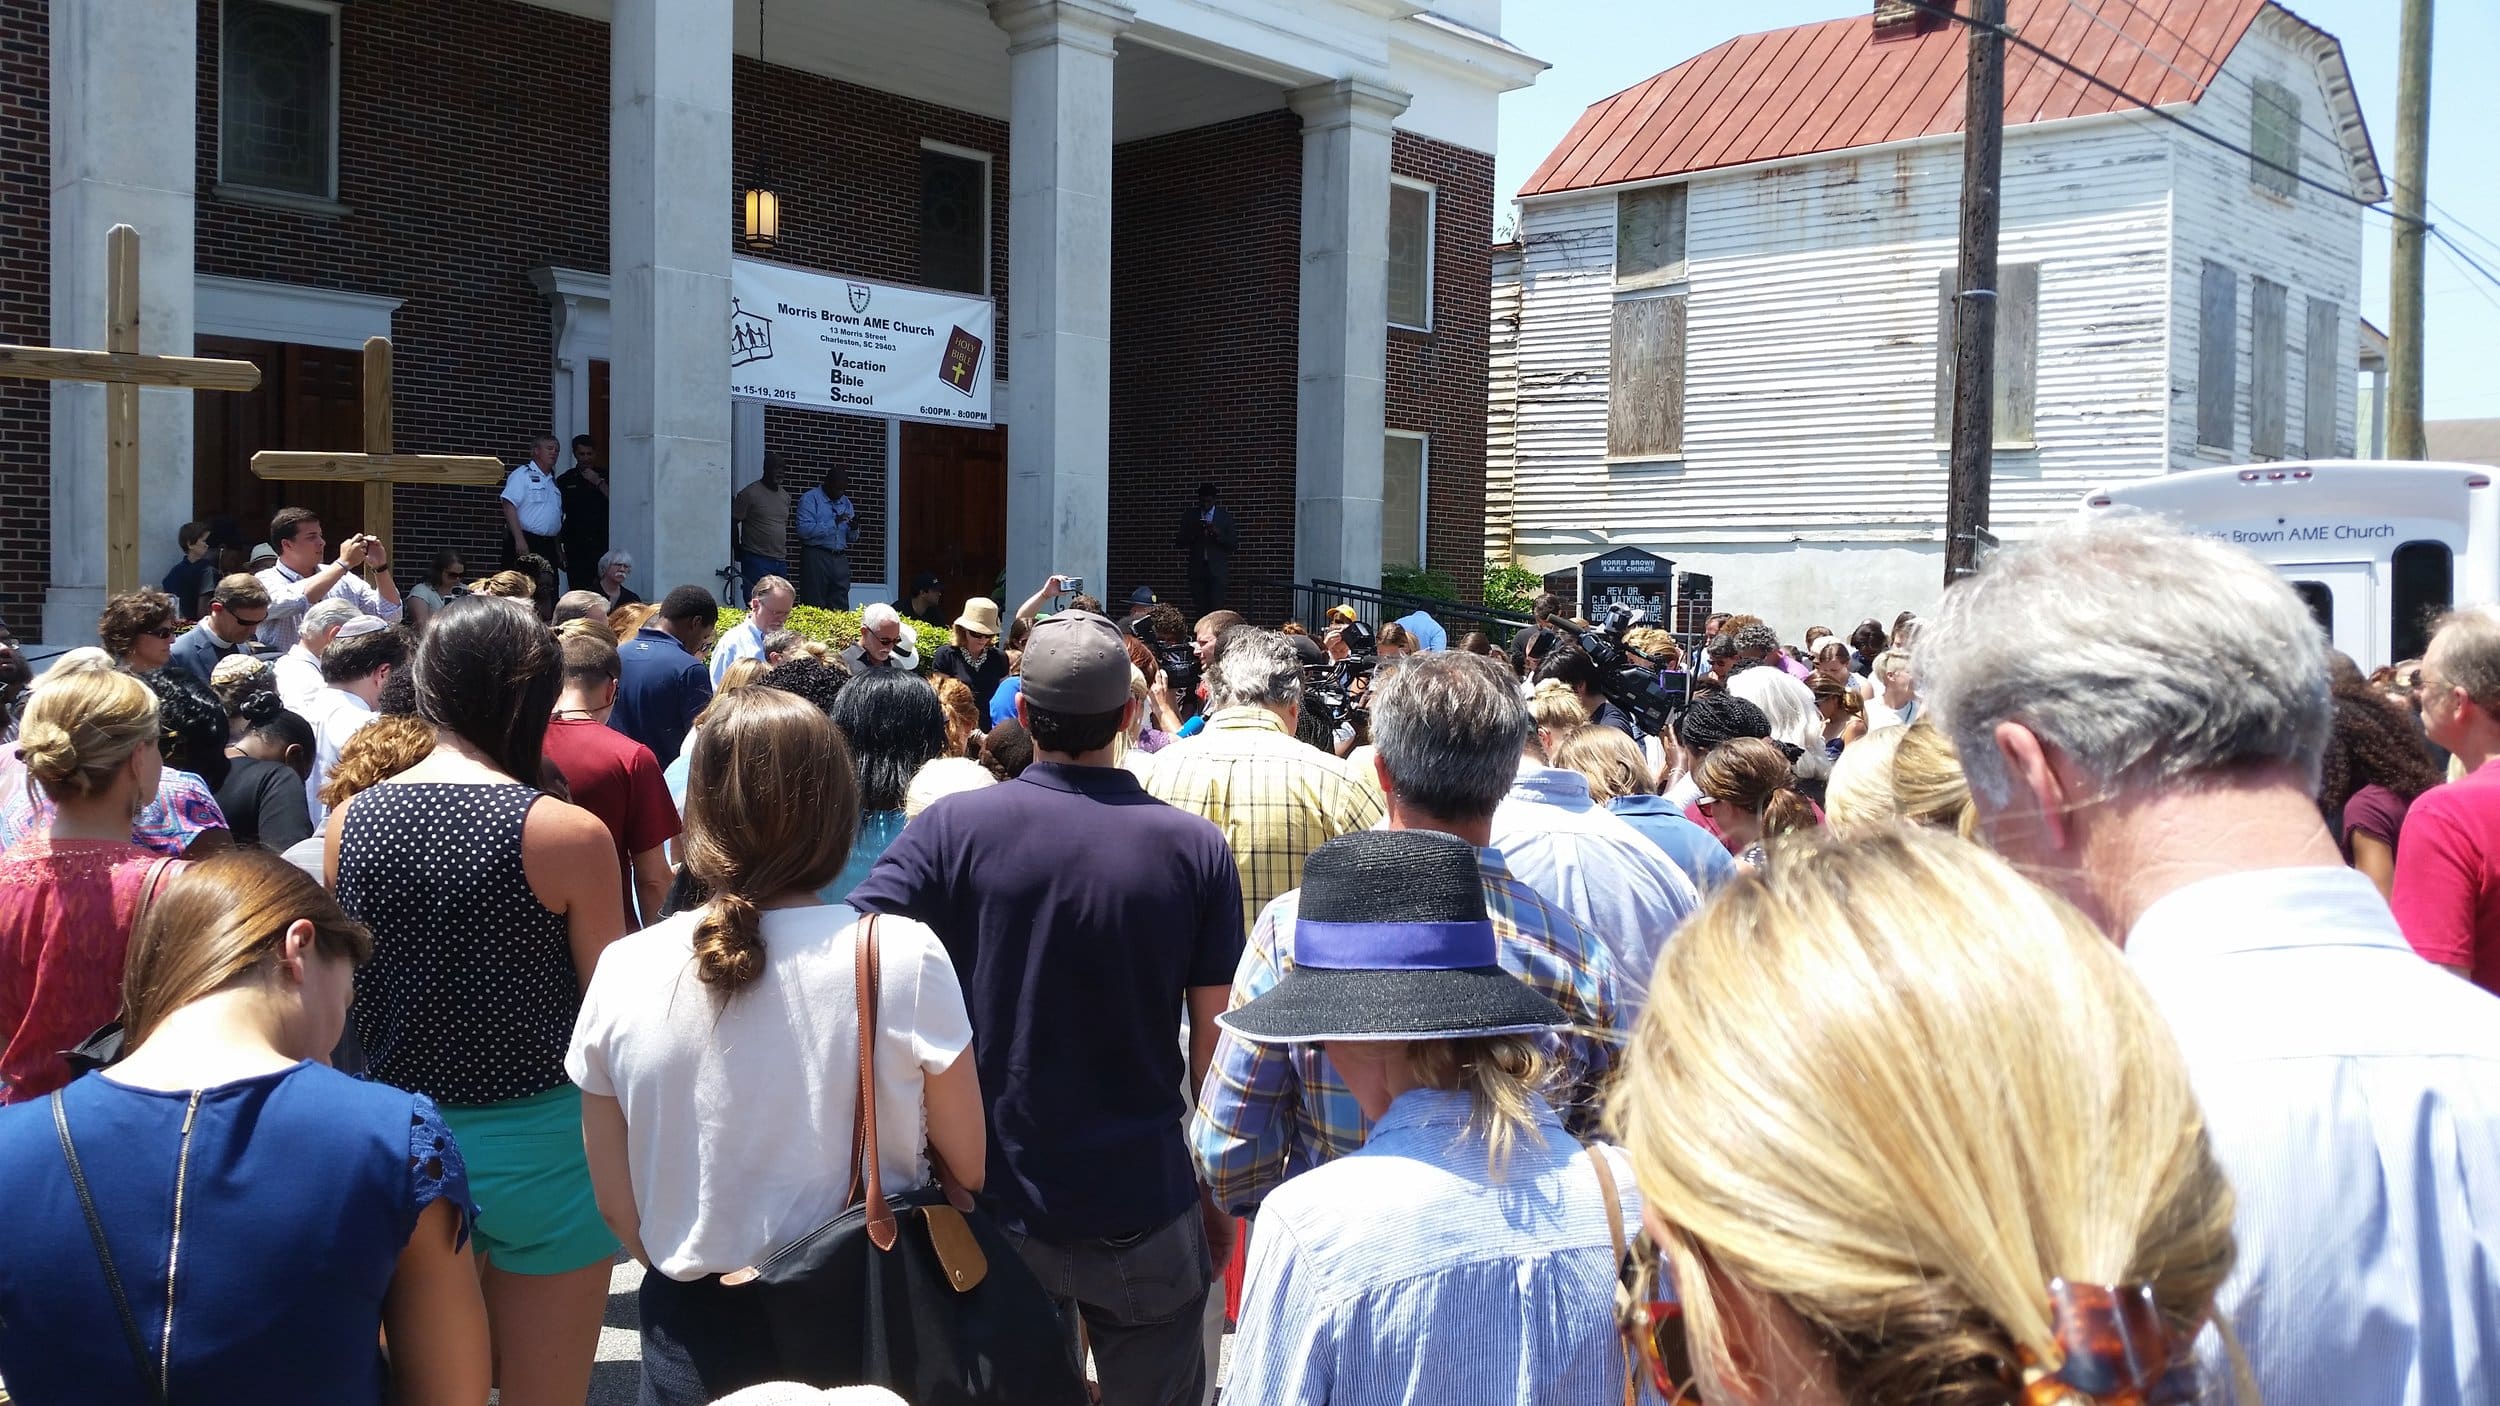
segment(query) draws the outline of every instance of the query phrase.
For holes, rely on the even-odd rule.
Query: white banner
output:
[[[994,305],[986,299],[850,278],[742,258],[733,260],[729,356],[733,397],[874,417],[980,425],[991,424]]]

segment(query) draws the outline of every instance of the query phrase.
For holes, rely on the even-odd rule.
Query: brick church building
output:
[[[123,222],[141,231],[141,350],[252,360],[263,374],[252,393],[142,392],[140,577],[151,584],[173,562],[180,523],[230,514],[251,538],[283,502],[322,510],[333,542],[362,524],[354,487],[260,482],[247,466],[259,448],[350,450],[362,445],[359,350],[369,335],[392,337],[396,448],[522,460],[536,431],[591,435],[613,470],[612,539],[635,554],[643,594],[713,578],[729,557],[728,498],[776,450],[795,495],[839,467],[860,512],[855,599],[887,598],[898,580],[937,570],[953,601],[1004,578],[1011,599],[1064,570],[1103,594],[1186,585],[1173,537],[1200,481],[1219,482],[1241,529],[1232,605],[1281,611],[1261,580],[1375,580],[1384,561],[1429,564],[1470,585],[1480,575],[1495,101],[1543,67],[1499,38],[1500,0],[0,0],[0,342],[102,347],[107,230]],[[995,429],[899,422],[731,400],[723,335],[750,188],[778,197],[772,261],[837,275],[965,292],[995,300]],[[106,579],[103,389],[0,379],[0,621],[56,644],[90,637]],[[493,488],[400,486],[392,548],[404,584],[447,547],[480,573],[503,554]]]

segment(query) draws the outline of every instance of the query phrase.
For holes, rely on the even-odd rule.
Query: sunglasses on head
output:
[[[1693,1368],[1682,1305],[1672,1298],[1659,1297],[1667,1289],[1656,1247],[1641,1236],[1625,1255],[1619,1267],[1617,1307],[1619,1329],[1644,1364],[1652,1388],[1668,1406],[1703,1406]]]

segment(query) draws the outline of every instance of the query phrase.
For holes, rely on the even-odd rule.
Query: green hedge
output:
[[[785,626],[838,652],[856,644],[861,633],[861,610],[834,612],[819,607],[799,606],[793,609]],[[951,626],[905,617],[905,621],[915,636],[922,674],[929,673],[935,649],[952,641]],[[744,621],[746,610],[723,607],[716,618],[716,638]]]

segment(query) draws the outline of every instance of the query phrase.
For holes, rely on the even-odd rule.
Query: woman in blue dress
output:
[[[340,1040],[357,966],[371,940],[310,877],[275,855],[245,849],[193,866],[169,885],[136,929],[124,985],[125,1059],[44,1099],[0,1109],[0,1182],[11,1194],[0,1228],[0,1378],[22,1406],[169,1402],[336,1403],[478,1403],[490,1377],[485,1311],[466,1239],[473,1210],[459,1151],[428,1098],[342,1075],[318,1062]]]

